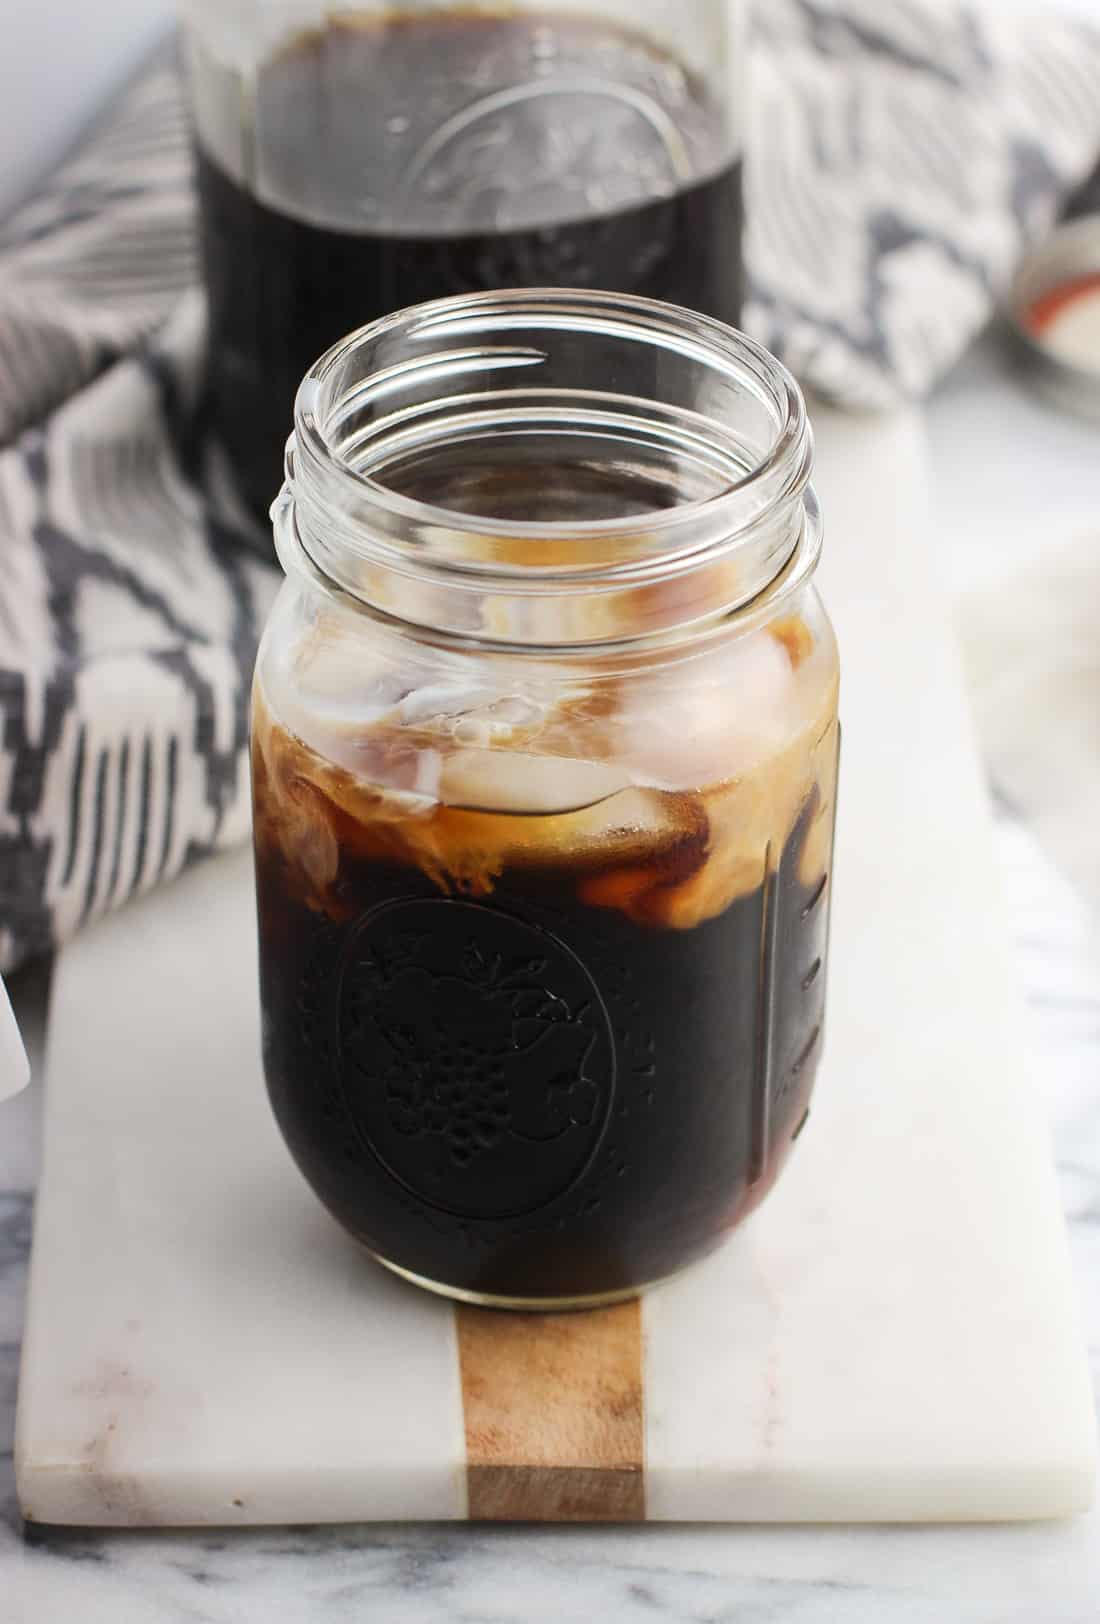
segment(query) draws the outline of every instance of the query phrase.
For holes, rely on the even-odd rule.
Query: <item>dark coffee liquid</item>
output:
[[[285,1137],[305,1176],[339,1220],[381,1257],[426,1280],[489,1297],[548,1299],[603,1295],[657,1280],[711,1249],[768,1189],[805,1117],[822,1041],[828,902],[827,874],[803,884],[799,859],[821,801],[814,790],[766,879],[691,930],[661,926],[662,898],[702,869],[711,839],[704,797],[684,796],[683,826],[674,840],[622,852],[603,865],[592,852],[504,868],[483,900],[448,897],[416,867],[385,859],[400,839],[361,824],[324,793],[324,764],[277,727],[254,756],[264,1056],[271,1099]],[[278,833],[289,793],[311,849],[310,827],[333,832],[338,858],[318,896],[287,863],[295,842]],[[464,840],[476,840],[476,813],[458,816]]]
[[[495,18],[457,12],[339,25],[297,41],[261,70],[246,148],[224,165],[200,130],[196,162],[210,310],[209,383],[214,426],[249,506],[263,515],[278,489],[295,391],[304,372],[331,343],[370,320],[423,300],[470,290],[525,286],[572,286],[639,294],[684,305],[736,325],[741,302],[741,165],[732,155],[724,113],[705,86],[650,44],[587,19],[551,14]]]

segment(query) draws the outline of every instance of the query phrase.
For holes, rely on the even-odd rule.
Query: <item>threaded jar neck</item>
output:
[[[396,313],[349,336],[320,359],[299,387],[283,489],[272,510],[283,565],[372,613],[400,620],[430,636],[550,650],[694,637],[802,585],[816,565],[821,533],[809,481],[814,451],[804,403],[795,381],[767,351],[742,334],[687,310],[632,297],[561,290],[523,290],[444,299]]]

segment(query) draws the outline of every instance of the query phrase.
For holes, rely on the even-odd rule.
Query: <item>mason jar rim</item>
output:
[[[750,490],[788,466],[790,477],[776,499],[795,499],[809,479],[813,444],[802,393],[791,373],[765,347],[741,331],[692,310],[635,295],[552,288],[524,289],[455,295],[404,308],[360,327],[329,348],[306,373],[295,396],[294,431],[288,443],[288,477],[295,477],[299,458],[324,479],[335,479],[351,494],[392,517],[487,537],[589,540],[634,534],[643,526],[650,535],[674,531],[703,512],[717,520],[731,519],[726,541],[731,545],[748,526],[731,518]],[[724,359],[748,371],[770,395],[780,425],[771,444],[757,462],[725,490],[641,515],[582,521],[507,520],[456,511],[398,493],[337,457],[318,414],[318,397],[343,360],[358,349],[404,329],[410,336],[443,331],[450,320],[479,317],[486,332],[498,320],[507,326],[524,315],[549,329],[575,328],[577,321],[599,319],[602,331],[657,342],[679,337],[681,354],[693,349],[708,366]],[[487,570],[455,559],[459,572],[524,575],[528,567],[495,563]]]
[[[814,443],[801,392],[786,368],[747,335],[688,309],[624,294],[537,288],[462,295],[413,306],[366,325],[335,345],[309,370],[298,392],[283,489],[272,507],[276,548],[284,567],[369,613],[396,619],[434,638],[511,647],[649,644],[700,637],[785,599],[811,579],[821,550],[820,514],[810,482]],[[436,505],[392,488],[373,474],[417,457],[430,469],[432,458],[497,434],[550,442],[560,434],[623,442],[678,480],[691,467],[712,489],[616,518],[518,520]],[[635,343],[669,355],[671,371],[662,380],[659,362],[638,384],[630,375]],[[584,353],[569,346],[588,335],[593,347],[586,372]],[[510,369],[532,369],[515,387],[507,382]]]

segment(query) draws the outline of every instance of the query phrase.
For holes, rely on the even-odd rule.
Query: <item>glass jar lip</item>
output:
[[[642,527],[654,539],[705,518],[720,527],[728,547],[760,520],[760,511],[745,513],[746,499],[771,479],[779,482],[766,507],[796,499],[809,481],[813,444],[803,394],[791,373],[762,345],[738,329],[687,308],[633,295],[561,288],[527,288],[454,295],[401,309],[354,330],[327,350],[306,373],[295,396],[294,429],[287,446],[287,479],[293,479],[296,461],[306,462],[337,497],[337,506],[363,501],[392,520],[488,538],[599,542],[637,534]],[[723,362],[748,372],[771,400],[778,426],[770,445],[743,475],[718,492],[643,514],[584,521],[507,520],[453,510],[398,493],[341,458],[333,446],[318,411],[320,396],[342,363],[357,348],[403,330],[411,336],[433,331],[444,334],[449,323],[479,318],[484,332],[507,327],[519,319],[554,330],[599,322],[600,330],[689,353],[719,370]],[[446,562],[456,573],[518,578],[529,574],[527,565],[455,559]]]

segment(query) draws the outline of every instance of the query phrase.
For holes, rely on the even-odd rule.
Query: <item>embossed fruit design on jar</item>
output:
[[[536,291],[462,296],[404,311],[355,333],[317,362],[300,389],[274,531],[287,576],[261,646],[254,691],[253,764],[264,1061],[273,1108],[295,1159],[327,1207],[378,1259],[424,1286],[481,1303],[550,1307],[628,1297],[708,1252],[763,1198],[806,1119],[822,1045],[838,738],[836,642],[812,579],[820,544],[809,429],[797,386],[767,352],[730,328],[672,306],[610,295]]]

